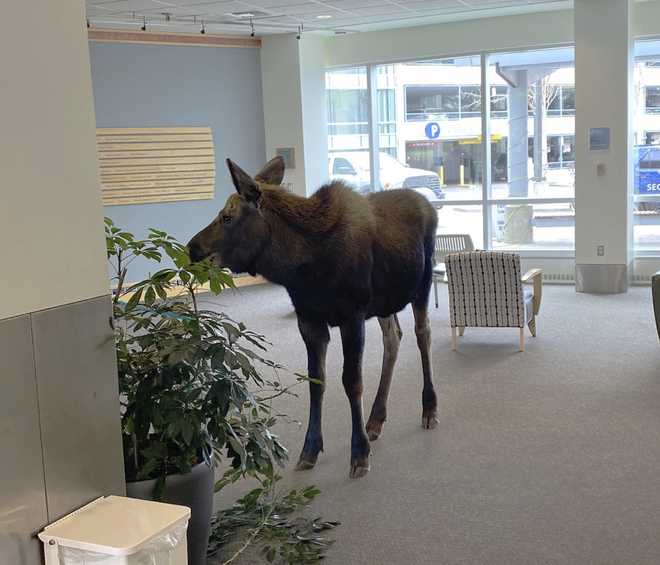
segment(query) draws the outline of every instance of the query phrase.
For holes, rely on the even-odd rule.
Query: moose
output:
[[[350,478],[360,478],[369,471],[370,441],[375,441],[381,433],[387,412],[387,401],[402,334],[397,315],[407,304],[412,304],[417,342],[421,355],[423,378],[422,403],[422,428],[431,429],[437,425],[437,399],[432,380],[431,333],[427,310],[432,274],[437,218],[436,211],[424,197],[412,190],[400,189],[377,192],[362,196],[341,182],[330,182],[306,199],[283,189],[284,160],[276,156],[253,178],[228,158],[227,164],[236,192],[230,196],[216,218],[189,241],[188,248],[191,260],[198,261],[208,257],[233,271],[262,275],[268,280],[285,287],[295,309],[299,330],[307,349],[310,398],[309,422],[297,469],[313,469],[323,448],[322,423],[322,402],[325,384],[325,357],[330,338],[329,327],[339,327],[344,357],[342,381],[350,406],[352,424]],[[365,338],[365,319],[378,317],[383,336],[384,350],[380,382],[366,427],[363,422],[362,403],[362,360]]]

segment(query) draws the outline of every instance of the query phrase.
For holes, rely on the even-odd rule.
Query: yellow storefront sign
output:
[[[460,145],[481,144],[482,142],[482,136],[481,135],[471,138],[465,138],[458,141]],[[491,142],[497,142],[503,139],[503,134],[491,134]]]

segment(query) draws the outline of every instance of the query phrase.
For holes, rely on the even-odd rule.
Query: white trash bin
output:
[[[187,565],[187,546],[186,533],[191,511],[188,507],[116,496],[107,496],[98,499],[46,527],[39,535],[44,547],[46,565]]]

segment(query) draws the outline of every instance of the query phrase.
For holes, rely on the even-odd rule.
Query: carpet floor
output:
[[[432,432],[421,429],[421,366],[410,307],[399,315],[404,336],[391,390],[387,421],[381,438],[372,444],[371,473],[359,480],[348,479],[350,428],[349,408],[341,384],[341,346],[337,329],[333,330],[327,365],[328,382],[324,402],[324,452],[313,470],[298,473],[293,470],[304,437],[308,405],[306,386],[300,388],[300,398],[283,399],[276,408],[305,424],[279,424],[278,433],[291,452],[291,461],[284,473],[286,486],[316,485],[323,491],[314,503],[313,513],[342,522],[327,560],[328,565],[377,564],[660,564],[660,349],[653,321],[649,288],[632,288],[626,295],[577,295],[570,286],[546,286],[538,325],[539,337],[529,339],[526,353],[519,353],[517,329],[467,329],[457,352],[451,352],[446,287],[442,285],[440,308],[431,308],[434,378],[439,398],[439,426]],[[273,344],[271,356],[292,371],[306,372],[306,355],[289,299],[282,287],[266,285],[228,292],[205,302],[266,335]],[[366,419],[378,384],[382,352],[380,329],[376,320],[368,321],[364,365]],[[231,490],[218,503],[230,503]],[[254,563],[250,556],[236,563]]]

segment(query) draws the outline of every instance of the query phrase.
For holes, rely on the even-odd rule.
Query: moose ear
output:
[[[269,161],[259,172],[255,177],[256,181],[272,186],[280,186],[283,180],[285,171],[285,164],[283,156],[278,155]]]
[[[226,162],[234,185],[238,193],[248,201],[253,203],[257,203],[261,196],[261,191],[255,181],[242,169],[230,159],[227,159]]]

